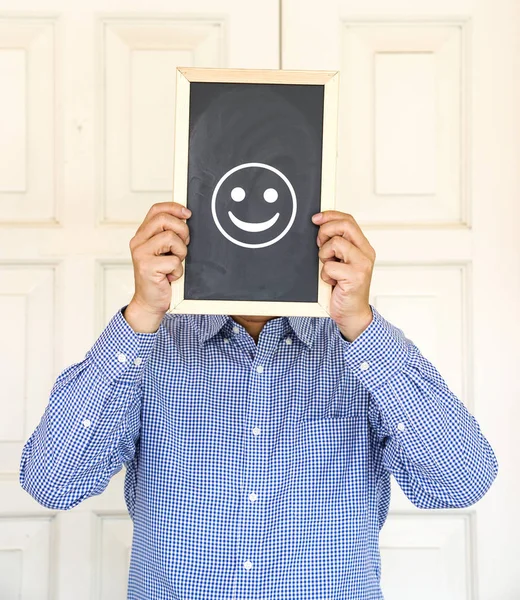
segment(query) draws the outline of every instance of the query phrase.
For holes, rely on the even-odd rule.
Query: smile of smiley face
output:
[[[237,245],[248,248],[260,248],[270,246],[284,237],[294,223],[297,207],[296,195],[293,186],[284,174],[272,166],[261,163],[246,163],[235,167],[224,174],[217,184],[213,193],[211,206],[213,218],[218,229],[228,240]]]

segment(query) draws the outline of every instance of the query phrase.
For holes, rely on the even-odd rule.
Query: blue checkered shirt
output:
[[[67,368],[56,380],[45,415],[25,446],[21,462],[20,485],[44,506],[54,509],[68,509],[105,489],[111,477],[126,464],[125,498],[134,526],[128,596],[129,600],[381,600],[378,535],[388,513],[391,473],[414,505],[426,509],[467,507],[482,497],[498,473],[493,452],[474,419],[412,342],[373,309],[373,322],[353,344],[346,341],[333,321],[326,318],[275,318],[266,324],[256,345],[244,328],[226,316],[166,315],[157,334],[136,334],[119,311],[82,362]]]

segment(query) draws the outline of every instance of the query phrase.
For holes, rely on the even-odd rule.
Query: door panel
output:
[[[460,79],[461,67],[465,58],[466,23],[453,22],[444,26],[420,24],[344,24],[341,30],[341,81],[342,107],[339,130],[340,146],[339,160],[341,165],[338,191],[340,196],[353,199],[351,209],[361,221],[369,223],[459,223],[465,220],[464,192],[466,159],[462,125],[467,112],[463,83]]]
[[[3,141],[0,150],[0,223],[15,222],[28,222],[51,223],[56,219],[56,196],[58,192],[54,175],[61,159],[56,143],[59,126],[56,122],[55,104],[57,100],[55,87],[56,77],[55,59],[56,45],[56,20],[52,18],[34,19],[30,17],[4,19],[0,17],[0,117],[0,129]]]
[[[473,597],[470,582],[471,568],[469,534],[472,519],[467,515],[447,515],[441,514],[426,516],[419,514],[393,515],[384,527],[380,539],[381,554],[383,567],[382,585],[386,598],[390,600],[415,600],[419,597],[423,600],[458,600],[462,598],[469,600]]]
[[[101,39],[102,88],[104,92],[101,103],[103,131],[101,149],[104,153],[104,188],[102,220],[108,222],[136,222],[152,203],[171,201],[174,128],[175,80],[173,75],[177,66],[225,67],[225,23],[223,18],[219,20],[160,19],[152,21],[138,21],[112,18],[103,20],[100,33]]]

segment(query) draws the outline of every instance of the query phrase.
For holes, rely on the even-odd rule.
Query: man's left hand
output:
[[[319,249],[319,257],[323,265],[321,277],[325,282],[331,284],[333,288],[330,304],[330,315],[338,326],[343,336],[349,341],[354,341],[371,323],[373,316],[369,301],[370,285],[376,254],[355,220],[351,215],[335,211],[324,211],[313,216],[312,220],[319,228],[317,242]]]

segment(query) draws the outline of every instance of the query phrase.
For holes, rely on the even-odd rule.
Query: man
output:
[[[170,283],[180,277],[189,239],[189,210],[171,202],[153,206],[130,244],[135,272],[135,294],[126,309],[117,313],[83,361],[66,369],[57,379],[45,414],[23,450],[20,483],[38,502],[52,509],[67,509],[104,490],[112,476],[126,463],[125,498],[134,526],[128,597],[133,600],[380,600],[378,534],[387,516],[392,473],[407,496],[419,508],[465,508],[483,497],[498,472],[495,456],[477,423],[418,349],[369,305],[369,290],[375,252],[352,217],[332,210],[314,216],[323,279],[333,286],[330,319],[166,315],[171,295]]]

